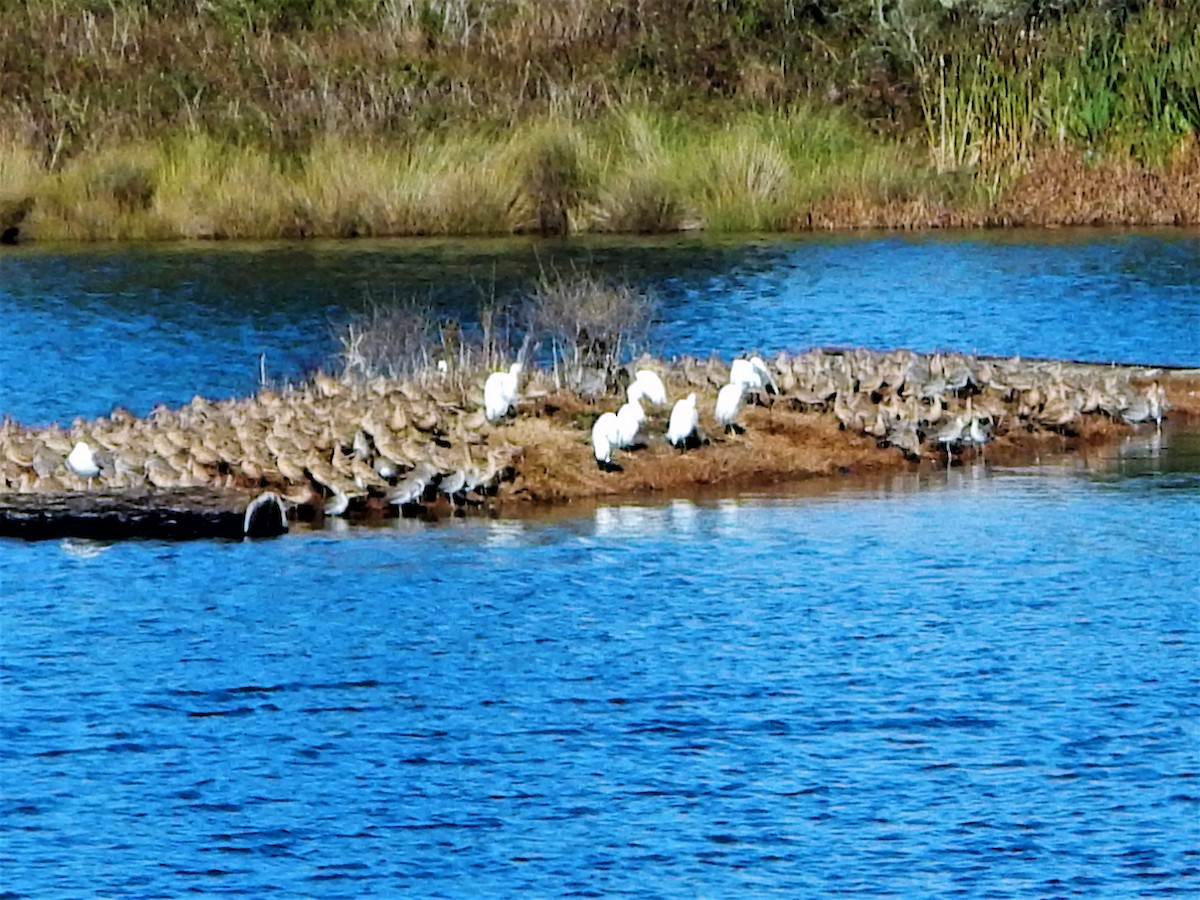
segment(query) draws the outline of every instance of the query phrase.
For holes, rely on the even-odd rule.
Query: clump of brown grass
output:
[[[593,187],[593,174],[590,170],[586,144],[580,132],[568,123],[550,119],[527,136],[517,140],[511,150],[517,166],[522,173],[521,192],[516,201],[519,207],[518,231],[533,231],[545,235],[565,235],[573,230],[572,215],[591,194]]]
[[[1021,225],[1130,225],[1134,224],[1185,225],[1200,223],[1200,145],[1190,140],[1179,148],[1163,167],[1152,167],[1130,158],[1120,159],[1101,158],[1090,160],[1066,149],[1052,149],[1035,154],[1027,172],[1013,182],[999,203],[995,214],[1000,223]]]

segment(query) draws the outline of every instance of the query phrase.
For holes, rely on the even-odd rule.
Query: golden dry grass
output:
[[[918,155],[855,131],[849,122],[801,108],[777,118],[752,113],[718,127],[636,107],[586,125],[552,117],[536,119],[506,133],[462,129],[416,135],[401,143],[327,137],[288,158],[259,147],[226,144],[204,134],[119,144],[75,156],[53,171],[20,141],[0,145],[0,209],[29,209],[21,223],[21,238],[74,240],[508,234],[525,231],[658,232],[697,228],[720,232],[1082,225],[1194,225],[1200,222],[1200,144],[1187,141],[1159,165],[1122,157],[1089,157],[1073,149],[1047,148],[1005,176],[937,175]]]
[[[516,480],[501,491],[503,502],[560,503],[602,497],[676,496],[707,487],[758,488],[786,481],[838,473],[883,471],[908,466],[898,450],[877,447],[875,440],[840,430],[834,416],[792,411],[782,406],[744,408],[740,420],[745,424],[745,433],[726,435],[710,418],[716,392],[698,396],[702,428],[709,442],[684,452],[664,441],[667,411],[651,412],[642,430],[643,447],[613,454],[622,471],[602,472],[595,462],[590,445],[590,425],[605,405],[586,403],[573,394],[559,393],[543,400],[508,427],[506,437],[524,448]]]

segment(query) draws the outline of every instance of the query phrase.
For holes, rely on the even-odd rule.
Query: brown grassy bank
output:
[[[953,3],[850,0],[820,5],[764,0],[677,3],[673,0],[534,0],[296,3],[289,0],[215,0],[200,5],[129,0],[0,0],[0,228],[10,239],[137,239],[676,230],[783,231],[816,228],[1197,223],[1195,130],[1200,126],[1200,8],[1183,0]]]

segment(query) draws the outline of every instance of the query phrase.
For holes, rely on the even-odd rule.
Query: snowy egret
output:
[[[744,387],[737,383],[730,383],[721,388],[717,396],[714,415],[717,422],[724,427],[727,432],[739,429],[735,421],[742,404],[744,393]]]
[[[777,388],[766,364],[761,357],[755,356],[748,359],[742,358],[733,360],[730,369],[729,378],[730,384],[740,384],[746,391],[757,390],[769,387],[772,391],[777,392]]]
[[[698,413],[696,405],[696,395],[693,391],[684,399],[677,401],[673,408],[668,422],[667,437],[670,442],[677,447],[684,447],[696,432],[698,425]]]
[[[617,424],[617,447],[627,448],[634,444],[639,429],[645,418],[645,413],[637,399],[631,399],[627,404],[622,405],[616,414]]]
[[[620,432],[620,427],[616,413],[606,412],[597,418],[593,426],[591,434],[591,442],[595,458],[599,467],[607,472],[613,468],[611,457],[612,450],[619,446]]]
[[[489,421],[497,421],[505,416],[516,402],[518,395],[518,380],[522,367],[520,363],[513,363],[507,372],[495,372],[488,376],[484,389],[484,399],[485,415]]]
[[[627,392],[630,401],[644,399],[656,406],[666,406],[667,398],[665,387],[660,377],[651,370],[642,369],[636,371],[634,380],[630,385]]]
[[[66,459],[68,468],[79,477],[87,479],[89,487],[93,478],[99,475],[100,469],[92,450],[86,442],[78,441]]]

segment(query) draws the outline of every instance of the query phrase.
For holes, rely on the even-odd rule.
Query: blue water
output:
[[[0,868],[9,897],[180,896],[193,891],[250,896],[819,896],[1127,897],[1200,892],[1200,603],[1196,598],[1195,527],[1200,518],[1200,456],[1194,443],[1186,460],[1142,459],[1136,469],[972,469],[885,484],[811,489],[807,495],[604,508],[570,517],[296,534],[268,544],[3,544],[3,796]]]
[[[1014,468],[977,465],[880,481],[819,480],[773,494],[566,510],[552,516],[304,532],[261,543],[0,542],[0,898],[241,896],[246,897],[858,896],[1089,897],[1200,895],[1200,600],[1195,551],[1200,511],[1200,433],[1171,428],[1101,451]],[[1196,239],[1169,235],[775,241],[752,244],[581,245],[654,287],[667,310],[653,337],[672,353],[841,342],[1199,364]],[[35,250],[0,256],[0,410],[36,422],[254,389],[260,352],[278,369],[298,372],[331,347],[331,330],[365,293],[423,291],[439,309],[478,310],[472,279],[510,297],[527,278],[531,244],[387,245]]]
[[[819,345],[858,345],[1158,364],[1200,366],[1200,234],[1193,229],[1159,232],[984,233],[965,235],[775,238],[752,242],[686,238],[653,240],[315,242],[302,244],[9,249],[0,254],[0,372],[38,371],[37,378],[0,380],[0,412],[30,424],[107,414],[118,403],[142,415],[159,402],[179,406],[197,393],[217,399],[256,391],[262,363],[271,379],[293,379],[331,360],[340,328],[371,304],[417,303],[437,317],[476,322],[483,302],[511,312],[514,341],[521,318],[515,311],[541,272],[589,271],[632,283],[655,296],[659,313],[645,348],[664,355],[800,350]]]

